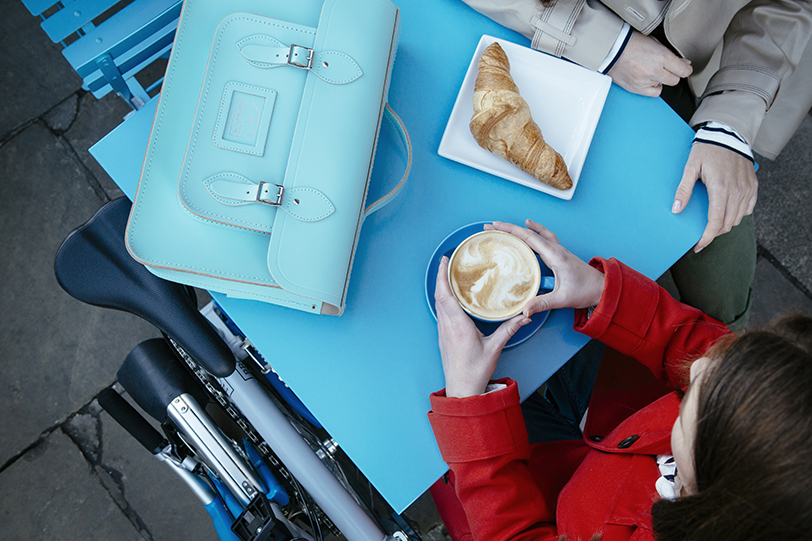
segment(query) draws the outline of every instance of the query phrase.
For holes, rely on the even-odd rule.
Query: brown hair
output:
[[[812,539],[812,317],[798,315],[785,318],[764,331],[750,332],[711,351],[714,361],[699,382],[697,430],[694,451],[696,478],[696,493],[676,500],[659,500],[652,508],[653,529],[659,541],[774,539]]]

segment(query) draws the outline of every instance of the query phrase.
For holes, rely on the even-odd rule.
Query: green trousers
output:
[[[753,216],[749,215],[744,217],[741,223],[729,232],[714,239],[711,244],[697,254],[691,250],[673,265],[670,271],[679,292],[681,302],[697,308],[709,315],[727,324],[734,333],[743,331],[747,323],[751,307],[753,294],[751,286],[755,275],[756,258],[757,252]]]

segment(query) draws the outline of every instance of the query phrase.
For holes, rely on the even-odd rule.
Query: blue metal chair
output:
[[[172,46],[182,6],[182,0],[21,0],[31,13],[42,18],[41,26],[51,40],[62,44],[65,58],[84,81],[83,87],[99,99],[112,90],[121,97],[134,109],[139,109],[150,100],[150,93],[160,86],[163,76],[143,87],[135,75],[160,58],[167,58]]]

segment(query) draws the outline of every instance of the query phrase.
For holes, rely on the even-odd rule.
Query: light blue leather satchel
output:
[[[404,185],[411,162],[411,149],[403,123],[385,102],[398,38],[398,9],[388,0],[299,0],[295,2],[185,0],[126,234],[127,246],[134,258],[163,278],[239,297],[274,303],[314,313],[340,315],[344,309],[348,280],[363,218],[390,201]],[[393,190],[374,204],[364,206],[382,119],[388,119],[408,153],[405,175]]]

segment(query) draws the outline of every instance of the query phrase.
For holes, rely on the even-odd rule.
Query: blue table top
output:
[[[573,198],[567,202],[440,157],[436,150],[474,50],[483,33],[528,46],[527,38],[501,27],[456,0],[401,0],[401,35],[388,103],[404,119],[415,151],[411,175],[400,196],[364,222],[352,272],[345,313],[339,317],[314,315],[259,302],[231,299],[216,293],[214,297],[398,513],[404,510],[446,471],[428,423],[429,393],[444,387],[435,321],[426,303],[425,272],[433,252],[448,234],[469,223],[496,220],[521,224],[529,217],[556,232],[562,244],[584,260],[597,256],[617,258],[656,279],[700,239],[707,215],[707,195],[699,184],[685,212],[672,216],[670,209],[694,133],[662,100],[632,95],[612,85]],[[503,352],[495,376],[517,379],[522,397],[531,394],[588,340],[572,330],[573,310],[554,310],[538,332],[524,342]],[[91,153],[130,198],[134,197],[157,99],[152,101],[92,148]],[[394,145],[380,145],[368,201],[389,189],[383,178],[394,176],[404,160]]]

